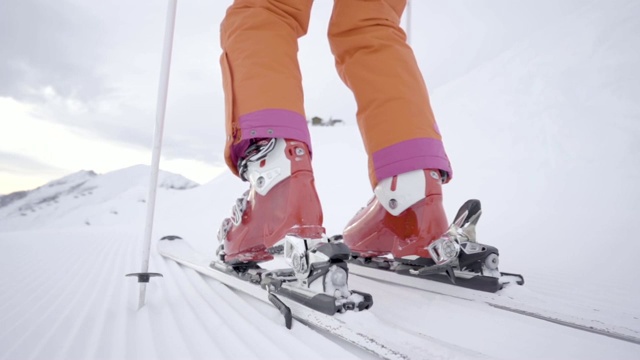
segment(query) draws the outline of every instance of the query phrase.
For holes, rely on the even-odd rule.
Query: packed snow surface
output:
[[[598,322],[602,326],[623,327],[628,334],[640,334],[640,283],[635,276],[640,245],[634,223],[640,211],[640,155],[639,52],[640,2],[619,0],[610,2],[589,1],[559,22],[547,24],[506,52],[446,86],[432,90],[432,101],[454,170],[454,180],[444,187],[446,210],[450,217],[468,197],[483,200],[483,215],[478,228],[478,240],[500,248],[500,270],[523,274],[527,284],[498,294],[505,299],[526,297],[529,303]],[[178,234],[204,255],[214,257],[217,228],[247,186],[228,173],[200,186],[176,175],[162,175],[158,197],[150,269],[165,275],[149,283],[146,306],[137,310],[138,283],[123,274],[140,270],[148,167],[136,167],[101,175],[82,171],[28,192],[0,197],[0,312],[0,359],[40,359],[311,358],[371,358],[370,354],[299,323],[286,331],[280,313],[270,305],[228,288],[155,253],[155,240],[166,234]],[[343,315],[351,322],[403,348],[415,358],[465,359],[469,358],[548,359],[638,359],[640,345],[500,310],[483,303],[435,294],[352,275],[349,286],[373,294],[374,306],[368,311]],[[337,127],[312,129],[317,187],[325,213],[325,225],[329,234],[338,233],[372,194],[367,175],[367,160],[355,124]]]

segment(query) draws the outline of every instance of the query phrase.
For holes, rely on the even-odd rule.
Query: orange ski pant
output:
[[[329,40],[338,73],[343,81],[353,91],[357,104],[357,121],[369,160],[370,179],[373,186],[383,179],[417,169],[439,169],[447,172],[451,179],[452,172],[430,104],[426,86],[412,51],[400,26],[400,20],[407,0],[335,0],[328,31]],[[221,44],[223,51],[221,59],[225,97],[227,141],[225,155],[229,168],[237,175],[237,161],[247,148],[250,139],[276,137],[303,141],[312,149],[303,103],[302,79],[297,56],[299,38],[306,34],[313,0],[235,0],[228,10],[221,26]]]

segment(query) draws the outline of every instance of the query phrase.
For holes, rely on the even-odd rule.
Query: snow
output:
[[[0,197],[0,231],[31,228],[108,224],[122,223],[121,218],[126,218],[132,224],[138,223],[144,219],[132,213],[132,208],[141,208],[145,207],[146,190],[149,179],[149,166],[138,165],[98,176],[94,171],[81,171],[48,183],[29,192],[20,192]],[[158,185],[162,192],[168,189],[186,189],[198,186],[198,184],[180,175],[162,171],[159,176]]]
[[[545,307],[640,334],[640,284],[635,274],[640,245],[634,227],[640,204],[637,182],[640,178],[639,73],[640,4],[633,0],[588,1],[568,15],[547,24],[509,50],[452,83],[432,91],[432,101],[454,170],[454,180],[444,187],[446,209],[450,217],[468,197],[483,200],[483,215],[478,227],[478,239],[501,249],[500,270],[524,274],[526,285],[503,293],[502,298],[526,298],[530,305]],[[283,325],[281,316],[274,307],[229,288],[159,256],[153,248],[149,270],[165,274],[148,284],[147,306],[137,311],[138,283],[123,274],[139,271],[148,167],[140,166],[100,175],[84,170],[23,194],[11,194],[0,197],[0,308],[0,359],[182,358],[371,358],[370,354],[296,322],[290,332]],[[449,297],[351,275],[350,287],[372,293],[375,305],[368,311],[345,314],[344,318],[420,358],[464,359],[479,357],[521,359],[543,358],[638,359],[640,345],[500,310],[477,301]],[[247,185],[227,173],[200,187],[179,175],[164,173],[161,177],[153,239],[176,233],[205,255],[214,256],[217,229]],[[364,151],[356,126],[312,128],[317,186],[325,212],[325,225],[329,234],[339,233],[350,218],[371,196]]]
[[[529,274],[530,286],[561,297],[556,286],[544,289],[552,273],[559,283],[572,283],[594,293],[603,293],[597,287],[602,283],[608,283],[611,289],[626,288],[632,295],[623,301],[628,308],[640,298],[640,284],[632,276],[640,243],[629,240],[628,227],[639,212],[640,194],[636,186],[640,178],[639,107],[640,82],[637,66],[640,62],[638,36],[640,23],[634,15],[640,13],[640,3],[629,1],[586,2],[572,14],[545,27],[500,56],[434,93],[433,102],[454,168],[455,179],[446,190],[448,204],[455,205],[472,196],[483,200],[482,236],[495,246],[510,252],[502,254],[501,266]],[[521,262],[533,252],[537,253],[537,261]],[[537,283],[539,273],[545,282]]]

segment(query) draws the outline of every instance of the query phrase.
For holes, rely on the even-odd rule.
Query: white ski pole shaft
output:
[[[177,0],[169,0],[166,22],[161,70],[158,92],[156,112],[156,121],[154,135],[152,158],[152,164],[147,201],[147,208],[142,261],[141,273],[147,273],[149,268],[150,249],[153,226],[160,158],[167,98],[172,49],[177,4]],[[146,289],[146,282],[140,282],[139,308],[143,307],[145,303]]]

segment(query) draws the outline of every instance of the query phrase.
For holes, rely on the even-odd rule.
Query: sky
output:
[[[138,164],[150,164],[167,2],[154,0],[91,2],[79,0],[3,0],[0,4],[0,195],[33,188],[56,178],[81,170],[92,170],[102,173]],[[224,143],[224,107],[219,64],[219,25],[231,0],[179,0],[176,22],[161,167],[204,184],[225,169],[221,155]],[[524,0],[516,2],[507,0],[459,1],[413,0],[411,4],[411,43],[428,86],[432,92],[507,50],[524,37],[533,34],[549,22],[564,15],[584,2],[578,1]],[[333,0],[315,0],[308,34],[300,40],[299,60],[302,73],[307,117],[339,118],[355,124],[356,105],[350,92],[337,76],[326,36],[326,31]]]

